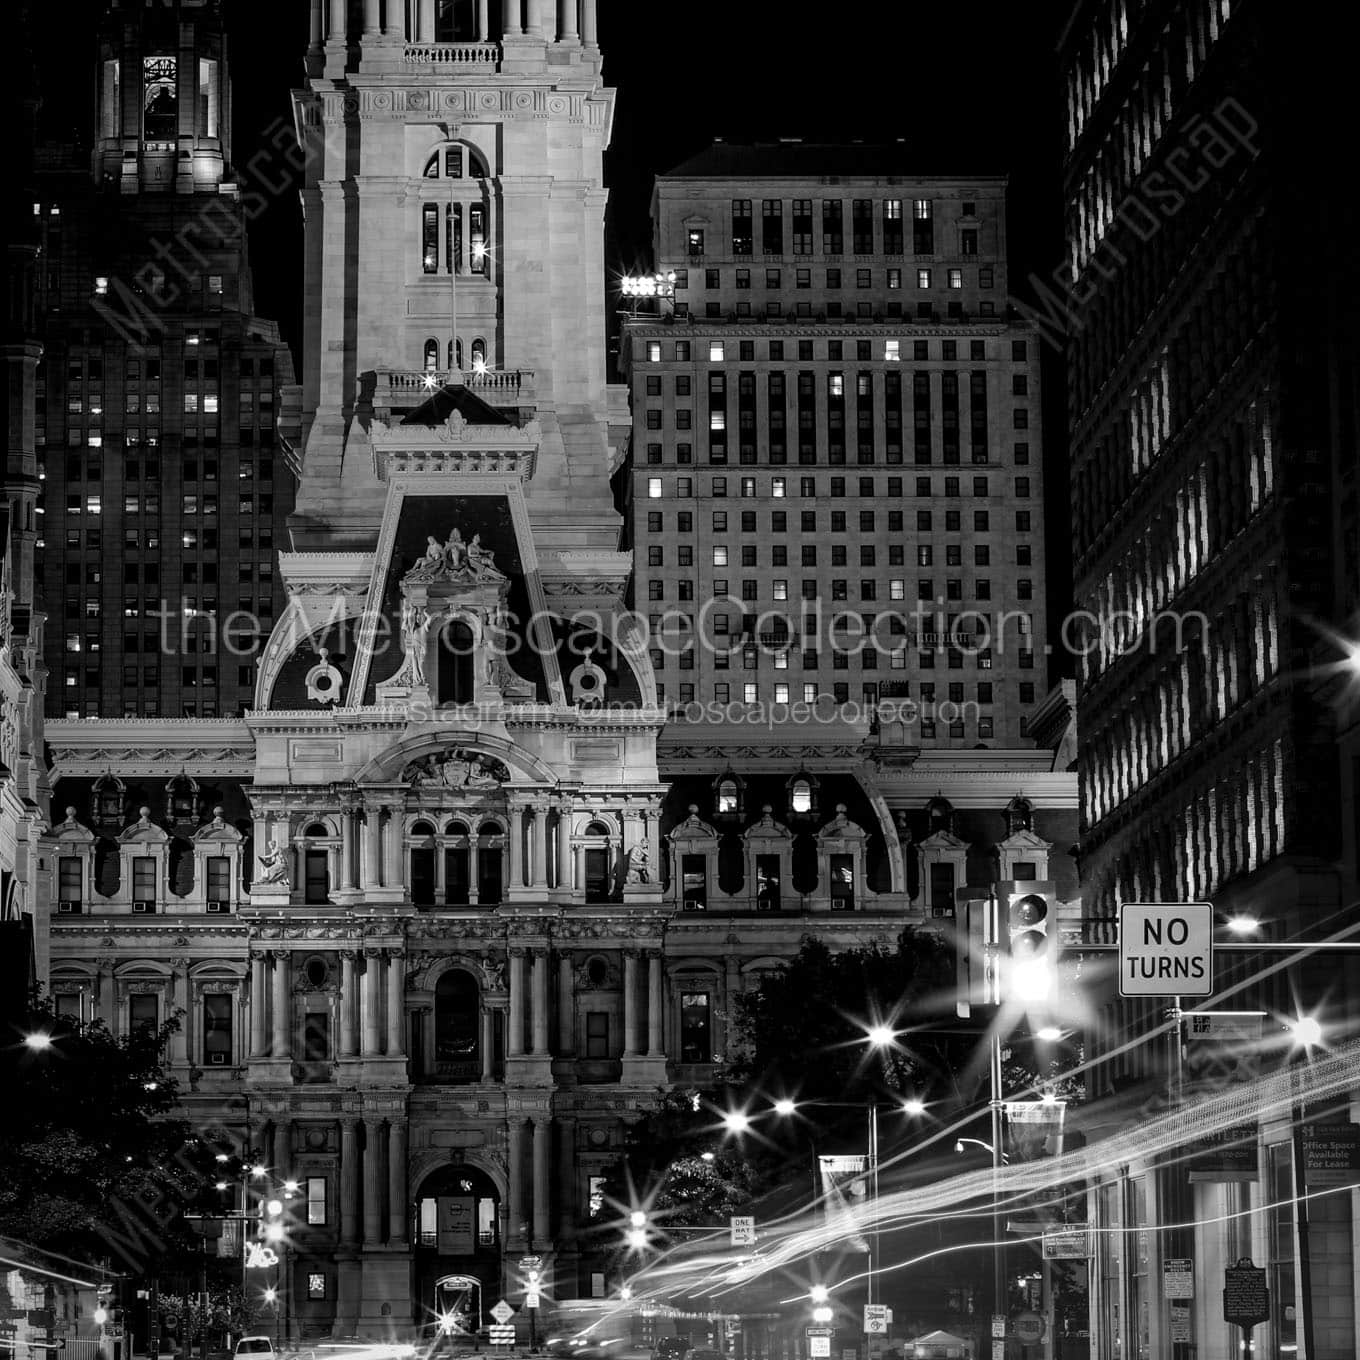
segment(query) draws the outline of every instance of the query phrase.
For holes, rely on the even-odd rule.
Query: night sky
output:
[[[926,173],[1005,173],[1011,182],[1008,205],[1012,290],[1024,296],[1027,276],[1052,272],[1063,254],[1060,205],[1061,95],[1055,47],[1071,6],[1067,0],[1020,4],[982,0],[969,6],[891,3],[806,5],[654,0],[598,0],[606,80],[618,91],[613,138],[604,163],[610,199],[605,256],[612,272],[650,265],[649,196],[653,177],[720,137],[732,140],[906,140]],[[232,47],[235,161],[243,165],[275,119],[291,120],[289,89],[300,84],[308,30],[306,0],[226,0]],[[295,351],[300,337],[301,217],[295,198],[275,201],[251,228],[257,311],[278,320]],[[1049,351],[1043,372],[1051,613],[1066,610],[1070,570],[1061,356]],[[36,45],[40,66],[58,63],[47,88],[69,87],[70,33],[85,27],[65,5],[36,5]],[[46,108],[46,125],[93,116],[73,98]],[[83,0],[80,8],[93,13],[101,0]]]

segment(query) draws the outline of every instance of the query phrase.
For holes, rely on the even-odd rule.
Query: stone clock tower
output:
[[[614,94],[602,85],[594,0],[312,0],[307,88],[296,95],[297,124],[307,152],[305,359],[296,432],[303,481],[292,526],[295,549],[370,549],[378,532],[383,504],[371,437],[374,408],[412,379],[465,384],[515,419],[536,417],[542,437],[527,495],[543,583],[578,595],[573,579],[616,593],[627,573],[608,487],[611,464],[606,418],[602,155],[610,132]]]

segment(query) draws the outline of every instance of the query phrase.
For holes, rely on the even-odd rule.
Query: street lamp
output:
[[[35,1052],[45,1051],[52,1047],[53,1041],[51,1034],[45,1031],[37,1031],[25,1035],[23,1042],[28,1049]]]
[[[1300,1017],[1288,1026],[1292,1034],[1295,1047],[1310,1049],[1321,1044],[1323,1037],[1323,1029],[1319,1021],[1312,1014]]]

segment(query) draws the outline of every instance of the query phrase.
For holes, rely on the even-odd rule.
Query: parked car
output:
[[[237,1360],[242,1360],[242,1357],[261,1357],[265,1360],[275,1360],[275,1349],[271,1338],[266,1335],[242,1336],[237,1342],[233,1352]]]

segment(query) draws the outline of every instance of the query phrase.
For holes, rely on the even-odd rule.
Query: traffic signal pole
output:
[[[1004,1241],[1000,1192],[1000,1174],[1002,1163],[1003,1114],[1002,1045],[999,1024],[990,1025],[990,1121],[992,1169],[991,1185],[993,1246],[992,1317],[1007,1317],[1005,1282]],[[989,901],[988,933],[992,952],[992,977],[994,987],[999,979],[1002,927],[999,896],[994,884]]]

